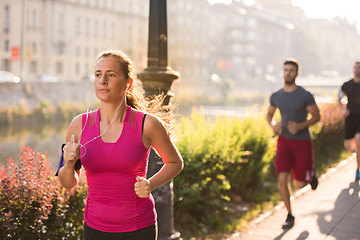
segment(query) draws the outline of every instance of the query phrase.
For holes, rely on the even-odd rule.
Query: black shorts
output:
[[[126,232],[115,233],[111,232],[106,232],[100,231],[90,227],[85,223],[84,224],[84,240],[156,240],[157,238],[157,223],[154,224],[150,226],[136,231]]]
[[[356,133],[360,133],[360,113],[355,113],[357,114],[351,113],[350,114],[345,120],[345,138],[346,140],[351,139],[353,139]]]

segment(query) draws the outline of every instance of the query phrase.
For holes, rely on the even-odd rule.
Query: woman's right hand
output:
[[[73,119],[69,126],[68,130],[66,134],[66,144],[63,149],[64,166],[60,168],[58,175],[62,186],[69,190],[76,186],[79,181],[80,170],[75,170],[75,165],[77,161],[80,157],[80,145],[79,134],[81,130],[82,124],[82,115],[80,114]]]
[[[80,146],[79,144],[75,142],[75,138],[74,133],[71,137],[71,138],[70,142],[67,142],[63,150],[64,152],[64,156],[65,166],[74,167],[76,162],[79,158],[80,154]]]

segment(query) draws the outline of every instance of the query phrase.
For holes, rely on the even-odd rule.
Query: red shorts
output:
[[[307,182],[311,181],[313,166],[314,157],[313,156],[312,142],[311,139],[300,140],[296,140],[283,137],[284,136],[279,136],[277,144],[276,161],[275,159],[276,176],[281,172],[290,172],[292,169],[293,178],[298,181]]]

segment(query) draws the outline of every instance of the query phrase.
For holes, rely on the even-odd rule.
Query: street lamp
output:
[[[173,70],[168,66],[167,55],[167,19],[166,0],[150,0],[149,17],[149,29],[148,52],[148,67],[138,74],[138,78],[142,81],[143,87],[145,91],[145,95],[150,97],[159,94],[164,94],[165,98],[163,105],[168,105],[171,97],[173,94],[169,92],[173,81],[179,77],[179,73]],[[173,206],[173,183],[172,181],[153,191],[153,196],[155,200],[156,209],[158,217],[159,236],[159,240],[181,239],[179,232],[175,231],[174,227]],[[155,173],[162,167],[163,163],[160,157],[151,149],[149,160],[148,178]]]

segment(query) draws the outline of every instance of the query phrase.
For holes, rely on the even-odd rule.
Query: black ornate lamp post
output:
[[[148,67],[138,74],[139,79],[142,81],[145,92],[146,95],[151,96],[155,94],[163,93],[168,96],[164,104],[167,105],[172,95],[169,91],[173,81],[179,77],[179,73],[173,70],[168,66],[167,51],[167,19],[166,0],[150,0],[149,23],[148,57]]]
[[[163,105],[168,105],[171,97],[173,94],[169,92],[173,81],[179,77],[179,73],[173,70],[168,66],[167,55],[167,19],[166,0],[150,0],[149,23],[148,59],[148,67],[138,74],[138,78],[142,81],[146,96],[151,96],[163,93],[166,97]],[[154,197],[158,216],[159,236],[159,240],[181,239],[179,232],[175,231],[174,227],[173,206],[173,183],[171,182],[157,189],[152,193]],[[152,149],[151,151],[149,161],[149,166],[148,177],[152,176],[155,173],[162,167],[162,161]]]

